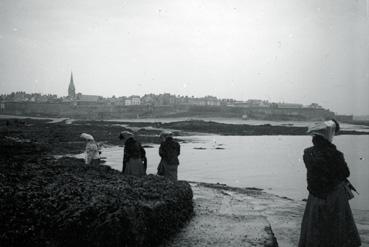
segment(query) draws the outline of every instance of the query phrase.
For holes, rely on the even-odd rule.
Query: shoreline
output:
[[[0,158],[0,246],[42,246],[46,247],[59,246],[132,246],[142,247],[149,246],[156,246],[166,239],[177,233],[193,216],[192,190],[188,182],[182,181],[175,183],[162,177],[151,175],[142,177],[126,176],[108,166],[102,165],[91,166],[85,165],[83,159],[63,157],[57,160],[51,157],[47,146],[36,142],[7,138],[0,138],[0,147],[2,151]]]
[[[107,129],[111,132],[119,133],[119,131],[128,130],[135,132],[138,137],[143,136],[150,136],[159,135],[162,130],[169,130],[173,131],[175,136],[180,137],[180,136],[212,134],[221,135],[255,136],[272,135],[307,135],[307,126],[292,126],[288,124],[279,125],[263,124],[254,125],[246,124],[239,124],[225,123],[203,120],[189,120],[169,122],[150,122],[110,121],[80,120],[73,120],[65,118],[36,118],[20,117],[12,118],[12,116],[5,117],[0,117],[0,127],[4,132],[4,127],[16,129],[26,125],[31,128],[37,128],[36,124],[43,124],[43,126],[68,129],[72,131],[80,127],[79,130],[83,131],[85,126],[85,132],[90,131],[94,131],[93,135]],[[340,131],[339,135],[369,135],[369,131],[362,130],[359,128],[354,130],[349,129]],[[117,145],[117,140],[111,136],[103,136],[103,138],[96,140],[108,141],[109,144]],[[153,139],[149,140],[143,138],[142,142],[152,141],[153,144],[159,141]],[[16,127],[12,126],[11,122],[15,123]],[[63,136],[63,133],[58,134]]]
[[[196,182],[188,181],[192,188],[194,195],[194,210],[195,214],[192,220],[176,235],[172,238],[164,242],[160,247],[175,247],[188,246],[211,247],[234,246],[263,246],[274,247],[278,246],[289,247],[296,247],[298,244],[301,223],[306,202],[292,199],[272,194],[261,189],[253,188],[242,188],[229,186],[224,184]],[[369,224],[369,210],[353,210],[354,217],[361,237],[363,247],[369,247],[369,242],[368,228]]]
[[[175,117],[169,118],[165,117],[159,118],[131,118],[105,119],[96,120],[88,119],[79,119],[64,117],[53,117],[26,115],[15,115],[1,114],[0,112],[0,119],[23,119],[46,120],[51,120],[50,123],[55,123],[66,122],[71,123],[75,121],[78,122],[96,122],[119,123],[130,124],[134,126],[143,126],[149,124],[153,125],[158,124],[164,124],[176,122],[188,122],[201,121],[213,123],[236,125],[247,125],[251,126],[266,125],[277,127],[307,127],[310,123],[317,122],[316,120],[268,120],[248,119],[244,119],[233,117],[209,117],[205,116],[203,117],[199,116],[185,117]],[[345,125],[351,125],[361,127],[369,131],[369,121],[357,120],[351,120],[353,121],[339,122]]]
[[[189,246],[212,247],[223,246],[228,243],[234,245],[249,244],[255,246],[283,246],[287,247],[296,245],[299,233],[299,226],[305,202],[279,196],[258,188],[246,188],[229,186],[225,184],[185,181],[190,184],[194,194],[194,216],[177,234],[164,241],[163,246],[177,247],[182,246]],[[0,118],[0,134],[2,138],[6,136],[19,141],[24,145],[31,145],[35,140],[47,155],[64,154],[71,152],[79,152],[84,150],[84,142],[79,140],[79,134],[85,130],[90,131],[99,140],[110,145],[119,145],[118,133],[127,127],[118,126],[104,122],[84,121],[79,121],[69,124],[63,122],[51,123],[44,120],[31,120],[27,119],[20,121],[11,120],[10,126],[6,126],[6,120]],[[363,242],[363,246],[369,246],[369,236],[368,232],[369,220],[369,211],[363,210],[354,210],[358,226]],[[158,143],[158,137],[161,127],[170,125],[160,125],[158,129],[146,129],[141,122],[137,126],[137,135],[144,145],[149,142]],[[181,130],[175,134],[179,138],[185,135],[187,131]],[[184,124],[196,124],[192,127],[208,123],[202,122],[187,122]],[[154,179],[154,175],[149,175],[149,179]],[[265,129],[271,126],[264,126]]]

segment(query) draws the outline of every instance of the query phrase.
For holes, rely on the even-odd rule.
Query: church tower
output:
[[[71,73],[70,83],[68,89],[68,97],[71,98],[75,98],[76,94],[75,93],[75,88],[73,78],[73,74]]]

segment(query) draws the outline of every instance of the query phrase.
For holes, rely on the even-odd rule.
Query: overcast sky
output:
[[[9,93],[15,91],[50,93],[66,96],[71,71],[73,71],[77,93],[116,96],[151,93],[168,93],[195,96],[213,95],[220,98],[251,99],[263,99],[276,102],[287,102],[307,104],[314,102],[341,114],[369,114],[369,20],[366,0],[185,0],[51,0],[0,0],[0,93]]]

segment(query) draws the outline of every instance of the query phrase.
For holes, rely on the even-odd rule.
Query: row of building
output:
[[[295,109],[302,108],[324,109],[319,104],[313,103],[307,106],[303,106],[302,104],[286,103],[275,103],[263,100],[253,99],[245,101],[239,101],[232,99],[219,99],[213,96],[207,96],[198,98],[178,95],[173,95],[168,93],[160,94],[146,94],[141,97],[137,95],[133,95],[128,97],[123,96],[119,97],[103,98],[105,97],[94,95],[84,95],[80,93],[76,94],[75,91],[75,87],[72,73],[69,84],[67,101],[68,100],[78,103],[102,103],[114,105],[122,105],[126,106],[137,105],[150,105],[154,106],[173,105],[182,105],[215,106],[230,106],[253,107],[260,108],[258,107],[273,108],[291,108]]]
[[[87,95],[79,93],[75,94],[74,96],[60,97],[51,94],[45,95],[38,93],[29,94],[25,92],[12,92],[14,93],[0,95],[0,101],[5,102],[25,102],[48,103],[71,103],[76,105],[87,104],[102,104],[123,106],[142,105],[160,106],[167,105],[179,105],[183,104],[187,105],[208,106],[230,106],[247,107],[270,108],[307,108],[322,109],[323,107],[315,103],[305,106],[301,104],[287,103],[275,103],[263,100],[258,100],[252,99],[245,101],[239,101],[232,99],[219,99],[213,96],[200,97],[200,98],[186,96],[174,95],[168,93],[160,94],[146,94],[142,96],[135,95],[127,97],[126,96],[116,97],[115,96],[106,98],[98,95]]]
[[[87,95],[80,93],[76,93],[76,89],[74,83],[73,74],[71,74],[68,90],[68,96],[62,97],[57,97],[57,95],[42,95],[38,93],[27,94],[26,92],[17,92],[6,95],[0,95],[0,102],[28,102],[51,103],[67,103],[75,105],[84,105],[88,104],[92,105],[97,104],[124,106],[144,105],[157,106],[183,105],[206,106],[232,106],[250,108],[286,108],[299,109],[304,108],[323,109],[320,105],[313,103],[307,106],[301,104],[285,103],[275,103],[264,100],[252,99],[245,101],[239,101],[232,99],[219,99],[213,96],[208,96],[197,98],[198,97],[193,97],[177,95],[173,95],[168,93],[160,94],[146,94],[142,97],[137,95],[116,97],[115,96],[106,98],[98,95]]]
[[[13,92],[9,94],[4,94],[0,95],[0,100],[2,101],[15,102],[37,102],[41,103],[52,102],[59,102],[60,98],[56,95],[51,94],[43,95],[39,93],[33,93],[29,94],[25,92],[21,91],[17,92]]]

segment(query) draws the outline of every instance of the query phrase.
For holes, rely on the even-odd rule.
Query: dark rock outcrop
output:
[[[172,182],[164,178],[152,175],[141,178],[125,176],[107,166],[85,166],[83,160],[72,158],[64,158],[57,160],[44,156],[45,149],[34,143],[23,143],[12,140],[0,139],[0,246],[155,246],[165,238],[172,236],[191,216],[193,212],[191,186],[186,182]]]
[[[110,145],[121,145],[124,143],[118,139],[120,132],[129,129],[113,122],[91,121],[77,121],[72,124],[67,124],[63,122],[57,123],[49,123],[49,121],[43,120],[25,119],[21,121],[15,119],[1,120],[0,118],[0,138],[9,137],[21,139],[26,139],[32,142],[36,142],[44,144],[49,147],[48,152],[54,154],[74,154],[81,153],[84,151],[86,144],[84,140],[80,138],[80,133],[88,133],[94,136],[95,140],[98,142]],[[159,135],[161,130],[143,130],[134,131],[137,138],[141,143],[160,143]]]
[[[175,129],[175,130],[206,133],[211,133],[225,135],[255,136],[268,135],[307,135],[307,127],[291,126],[283,126],[267,124],[258,125],[240,124],[232,124],[220,123],[211,121],[197,120],[191,120],[187,121],[182,121],[166,123],[157,123],[156,126],[162,128]],[[364,131],[342,130],[338,133],[341,135],[368,135],[369,133]]]

